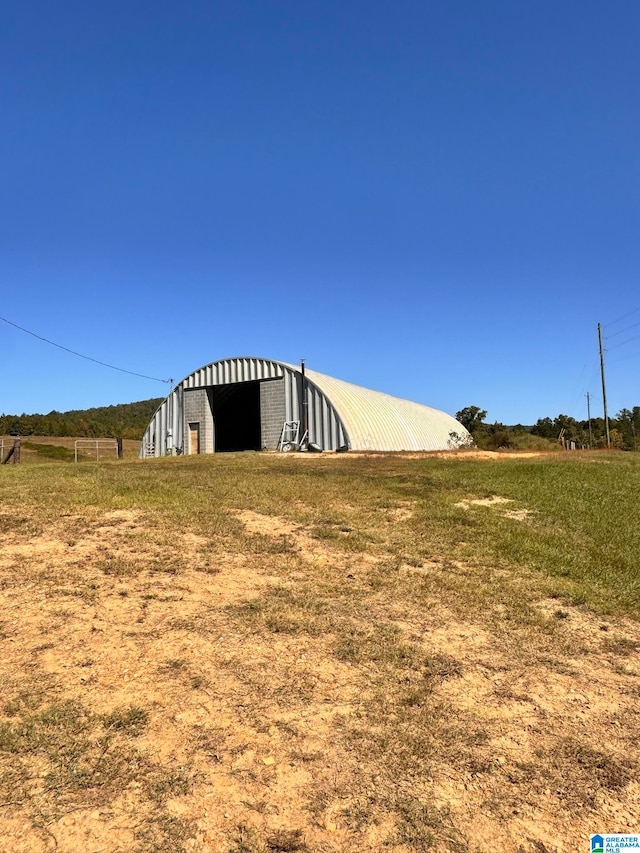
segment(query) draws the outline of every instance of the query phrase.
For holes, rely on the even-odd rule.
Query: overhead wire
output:
[[[0,315],[0,320],[39,340],[73,355],[86,360],[123,373],[152,381],[160,382],[164,384],[171,384],[173,380],[158,378],[116,366],[78,352],[27,329],[12,321]]]
[[[588,392],[593,401],[594,395],[590,390],[595,383],[599,369],[598,365],[594,363],[591,370],[587,383],[581,388],[579,393],[576,397],[573,408],[576,409],[578,405],[578,400],[586,397]],[[584,420],[584,418],[577,418],[577,420]],[[584,368],[588,368],[586,364]]]
[[[612,347],[607,347],[606,350],[608,352],[612,351],[618,348],[634,341],[640,339],[640,334],[635,336],[615,345]]]
[[[624,332],[629,331],[640,326],[640,321],[637,322],[618,331],[613,333],[606,336],[608,338],[612,338],[624,333]]]
[[[613,325],[627,318],[640,311],[640,306],[639,306],[624,314],[616,319],[604,324],[605,328],[606,327]]]
[[[630,317],[640,312],[640,305],[606,324],[602,324],[605,329]],[[640,326],[640,321],[638,321],[626,326],[611,334],[607,333],[605,337],[605,341],[630,331]],[[615,344],[611,347],[603,346],[603,351],[608,353],[628,344],[640,339],[640,335],[636,335],[625,340]],[[640,354],[636,352],[616,357],[607,363],[614,365],[636,357]],[[599,368],[594,367],[592,374],[589,380],[589,387],[593,384]],[[596,397],[601,396],[596,393]]]
[[[572,403],[571,407],[572,411],[577,406],[578,400],[582,397],[584,388],[583,383],[584,378],[586,372],[588,368],[585,362],[582,367],[578,381],[579,389],[576,394]]]
[[[614,365],[633,359],[640,358],[640,352],[636,351],[631,353],[613,358],[607,363]]]

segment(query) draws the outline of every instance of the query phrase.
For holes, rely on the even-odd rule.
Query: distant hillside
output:
[[[145,401],[64,412],[53,411],[47,414],[0,415],[0,435],[18,434],[22,436],[34,435],[45,436],[70,436],[95,438],[102,437],[117,437],[140,440],[152,416],[164,398],[154,398]]]

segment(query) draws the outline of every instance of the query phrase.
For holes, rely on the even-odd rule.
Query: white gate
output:
[[[101,453],[103,457],[112,455],[111,451],[115,452],[116,459],[118,456],[118,444],[116,440],[108,439],[79,439],[75,441],[75,462],[78,462],[79,451],[85,455],[89,455],[97,461],[99,461]]]

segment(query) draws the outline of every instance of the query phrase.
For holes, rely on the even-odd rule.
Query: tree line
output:
[[[141,439],[151,418],[162,401],[161,397],[138,402],[64,412],[52,411],[47,414],[0,415],[0,435],[41,436],[105,438]]]
[[[530,426],[521,425],[509,426],[497,422],[493,424],[486,423],[487,412],[476,406],[469,406],[456,413],[456,418],[471,434],[475,445],[482,449],[492,449],[534,446],[536,438],[550,444],[563,442],[567,445],[574,441],[577,448],[606,448],[606,432],[604,418],[597,417],[580,421],[568,415],[560,414],[553,419],[548,417],[538,419],[534,425]],[[611,447],[622,450],[636,450],[640,448],[640,406],[635,406],[631,409],[623,408],[613,418],[609,418],[609,437]]]
[[[46,414],[0,415],[0,435],[43,436],[141,439],[162,398],[153,398],[138,402],[63,412],[53,411]],[[470,433],[476,446],[485,449],[540,447],[555,445],[561,437],[565,442],[574,442],[578,448],[601,447],[607,446],[604,418],[591,418],[591,433],[588,420],[579,421],[563,413],[553,419],[549,417],[541,418],[533,425],[506,425],[499,422],[486,423],[487,412],[476,406],[469,406],[456,413],[456,418]],[[635,450],[640,448],[640,405],[630,409],[624,408],[609,420],[611,447],[623,450]],[[453,435],[452,446],[460,446],[463,441],[460,436]]]

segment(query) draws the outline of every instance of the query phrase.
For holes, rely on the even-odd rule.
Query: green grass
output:
[[[26,440],[22,440],[22,448],[28,449],[34,452],[39,458],[48,459],[59,461],[74,461],[75,457],[74,450],[66,447],[50,444],[46,444],[38,443]]]
[[[407,563],[461,561],[493,568],[518,567],[533,576],[537,587],[605,612],[623,611],[634,616],[640,615],[640,575],[636,558],[640,550],[640,460],[631,454],[566,454],[542,459],[504,459],[496,464],[478,460],[406,459],[398,456],[317,460],[312,465],[260,455],[239,454],[127,463],[80,464],[71,468],[49,465],[5,468],[0,483],[0,500],[15,504],[36,508],[40,523],[65,513],[137,508],[155,517],[162,528],[191,527],[208,536],[225,537],[262,551],[264,543],[247,536],[232,510],[248,509],[268,515],[277,514],[310,527],[313,536],[346,553],[383,552]],[[465,510],[454,505],[465,499],[486,498],[496,494],[513,502],[497,507],[472,506]],[[407,504],[413,514],[409,519],[384,523],[384,512]],[[504,511],[526,509],[529,515],[522,522],[505,516]],[[268,546],[276,553],[288,550],[285,541]],[[105,565],[105,571],[121,572],[120,567]],[[496,583],[488,578],[490,597]],[[455,582],[464,588],[464,578]]]

